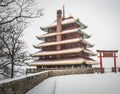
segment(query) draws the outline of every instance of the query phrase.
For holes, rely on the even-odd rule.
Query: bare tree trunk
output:
[[[14,78],[14,58],[12,56],[11,65],[11,78]]]

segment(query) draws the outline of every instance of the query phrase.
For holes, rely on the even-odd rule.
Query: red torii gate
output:
[[[99,56],[100,59],[100,73],[103,73],[102,58],[103,57],[114,57],[114,71],[116,74],[116,56],[117,58],[116,53],[119,51],[117,50],[98,50],[97,51],[99,54],[98,58]]]

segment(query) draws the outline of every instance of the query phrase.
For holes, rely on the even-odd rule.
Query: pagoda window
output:
[[[73,42],[72,44],[70,44],[71,47],[75,47],[74,46]]]
[[[77,33],[72,33],[68,34],[62,35],[62,40],[70,39],[75,38],[77,37]]]
[[[64,44],[62,45],[62,49],[72,48],[77,47],[79,47],[78,43],[69,43],[71,44],[66,44],[68,45]]]
[[[63,30],[68,30],[74,28],[75,28],[75,24],[73,23],[71,24],[67,24],[62,26],[62,30],[65,31]]]
[[[74,23],[70,25],[72,26],[70,27],[73,27],[74,29],[75,25]]]
[[[49,56],[49,58],[52,58],[52,56]]]
[[[42,56],[40,56],[39,59],[40,61],[42,58]]]
[[[81,38],[83,38],[83,35],[79,33],[77,35]]]
[[[65,54],[61,55],[62,59],[63,58],[69,57]]]
[[[56,50],[56,46],[51,46],[47,47],[42,47],[42,51],[54,50]]]
[[[62,28],[62,30],[66,30],[66,25],[63,25]]]
[[[63,40],[67,38],[67,35],[62,35],[62,38]]]
[[[73,34],[69,34],[70,38],[73,38],[74,35]]]
[[[84,47],[86,46],[82,43],[80,43],[80,47]]]
[[[52,42],[56,41],[56,36],[51,36],[53,37],[49,37],[45,38],[45,42]]]
[[[77,56],[74,54],[72,54],[72,57]]]
[[[48,33],[51,33],[56,32],[56,27],[51,27],[53,28],[49,28]]]
[[[78,28],[81,26],[77,24],[76,25],[75,23],[75,27]]]
[[[54,46],[50,46],[46,48],[49,48],[46,50],[55,50],[57,48]]]
[[[48,37],[47,42],[51,41],[50,37],[49,39]]]
[[[54,55],[53,54],[52,59],[56,59],[56,55]]]
[[[44,55],[43,58],[42,56],[43,60],[45,59]]]
[[[65,48],[66,45],[64,44],[63,43],[62,48]]]

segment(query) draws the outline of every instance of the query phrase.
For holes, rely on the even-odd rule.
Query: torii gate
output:
[[[116,56],[117,58],[116,53],[119,51],[117,50],[97,50],[97,51],[99,54],[98,58],[99,56],[100,59],[100,73],[103,73],[102,58],[103,57],[113,57],[114,59],[114,71],[116,74]]]

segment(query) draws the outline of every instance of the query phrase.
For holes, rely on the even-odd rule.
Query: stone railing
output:
[[[94,73],[94,69],[90,68],[77,69],[77,68],[75,69],[59,70],[51,70],[37,73],[25,76],[25,77],[15,79],[7,80],[6,82],[4,81],[5,82],[0,82],[0,94],[24,94],[35,86],[42,82],[44,80],[50,77],[64,75],[79,74],[83,74]]]

